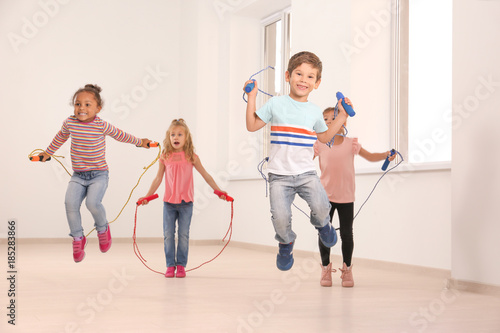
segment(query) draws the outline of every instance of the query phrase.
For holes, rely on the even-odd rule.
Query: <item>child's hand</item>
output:
[[[141,147],[149,149],[149,148],[148,144],[153,141],[150,140],[148,139],[143,138],[145,139],[141,139],[141,145],[138,147]]]
[[[148,203],[148,201],[144,199],[148,196],[144,197],[139,198],[139,199],[140,200],[136,201],[142,205],[147,205]]]
[[[227,197],[227,192],[225,191],[221,191],[223,190],[219,191],[223,194],[219,195],[219,198],[225,201],[226,201]]]
[[[351,101],[347,98],[346,98],[338,100],[338,109],[339,111],[338,116],[342,116],[346,121],[348,117],[348,115],[344,108],[343,109],[342,101],[345,99],[345,101],[347,104],[352,106]]]
[[[386,154],[386,156],[390,156],[389,159],[389,161],[393,161],[396,157],[397,154],[394,154],[391,156],[390,157],[391,151],[387,151]]]
[[[246,85],[253,82],[254,84],[254,88],[248,93],[246,94],[250,97],[252,97],[256,96],[258,90],[257,81],[255,80],[247,80],[244,85],[243,88],[243,89],[245,92],[246,93],[245,89]]]
[[[52,156],[45,152],[43,152],[38,155],[40,159],[40,162],[45,162]]]

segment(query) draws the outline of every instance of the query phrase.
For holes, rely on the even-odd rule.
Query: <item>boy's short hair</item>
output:
[[[317,69],[318,73],[317,80],[321,80],[322,67],[322,63],[320,59],[314,53],[306,51],[301,52],[297,53],[290,58],[287,70],[291,76],[293,70],[302,64],[305,63],[312,65],[312,67]]]

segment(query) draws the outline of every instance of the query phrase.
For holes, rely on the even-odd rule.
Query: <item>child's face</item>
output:
[[[85,123],[92,122],[96,116],[101,110],[102,107],[97,105],[97,102],[95,98],[94,94],[85,91],[80,93],[76,97],[74,105],[74,114],[78,120]]]
[[[330,127],[331,124],[335,118],[335,112],[333,109],[332,111],[324,112],[323,115],[324,120],[328,127]],[[343,133],[343,127],[341,127],[338,132],[339,133]],[[344,124],[345,127],[346,123],[346,121]]]
[[[318,75],[318,69],[307,63],[303,63],[297,67],[290,73],[287,71],[285,74],[286,81],[290,83],[290,97],[295,100],[301,102],[306,102],[310,93],[311,93],[313,89],[317,89],[321,81],[317,79]]]
[[[178,152],[182,151],[186,141],[186,137],[185,130],[183,127],[179,126],[174,126],[176,127],[173,127],[170,133],[170,142],[173,148],[174,148],[174,152]]]

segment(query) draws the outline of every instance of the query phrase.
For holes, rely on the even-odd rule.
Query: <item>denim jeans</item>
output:
[[[329,221],[330,203],[326,193],[315,171],[311,171],[297,175],[278,175],[269,173],[269,184],[270,196],[271,218],[276,234],[275,239],[281,243],[288,243],[292,242],[296,239],[296,235],[292,229],[292,214],[291,207],[296,193],[309,204],[310,211],[310,222],[315,228],[320,228],[326,225]]]
[[[193,209],[193,202],[183,202],[179,204],[172,204],[164,201],[163,218],[164,240],[164,248],[167,267],[173,267],[179,265],[186,267],[187,263],[189,247],[189,233]],[[178,244],[176,250],[175,243],[176,221],[178,226]]]
[[[65,199],[66,214],[70,230],[70,236],[75,237],[80,237],[84,236],[81,217],[80,208],[83,201],[86,197],[86,206],[91,213],[94,219],[94,225],[98,232],[106,230],[108,222],[106,218],[106,213],[102,201],[105,193],[108,186],[109,174],[107,170],[102,171],[96,170],[97,171],[74,172],[71,178],[67,188]]]

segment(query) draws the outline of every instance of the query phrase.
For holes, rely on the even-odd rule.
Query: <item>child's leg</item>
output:
[[[176,264],[181,266],[186,267],[188,259],[189,243],[189,233],[191,221],[193,210],[193,202],[183,202],[178,205],[178,210],[179,214],[178,221],[178,236],[177,257]]]
[[[321,228],[330,223],[329,216],[331,206],[326,193],[315,171],[313,171],[298,175],[297,192],[301,198],[307,202],[311,210],[310,217],[310,222],[317,228]]]
[[[102,203],[103,198],[108,186],[109,174],[107,170],[105,171],[90,171],[89,174],[87,193],[86,206],[91,213],[94,219],[94,223],[97,231],[100,232],[106,231],[108,223],[104,206]]]
[[[325,246],[321,240],[319,236],[318,237],[318,243],[322,264],[322,265],[326,267],[330,264],[330,260],[331,248]],[[336,204],[332,202],[330,202],[331,206],[330,212],[329,217],[330,215],[330,223],[332,223],[333,216],[336,208]]]
[[[351,264],[354,244],[353,237],[353,221],[354,207],[354,203],[346,203],[342,204],[338,204],[337,208],[339,216],[340,230],[340,235],[342,242],[342,251],[344,263],[349,267]]]
[[[87,188],[85,185],[83,180],[75,173],[71,178],[69,183],[67,189],[65,197],[65,205],[67,218],[70,230],[70,236],[75,237],[82,237],[84,236],[81,219],[80,208],[83,201],[87,193]]]
[[[269,176],[269,183],[270,199],[271,219],[276,233],[275,238],[277,241],[283,244],[288,244],[292,242],[296,239],[296,235],[293,231],[291,225],[291,207],[296,193],[293,185],[291,181],[292,176],[275,175],[270,173]]]
[[[176,267],[175,256],[175,231],[176,227],[175,223],[179,215],[175,204],[164,202],[163,217],[164,244],[164,250],[166,259],[166,263],[167,267]]]

